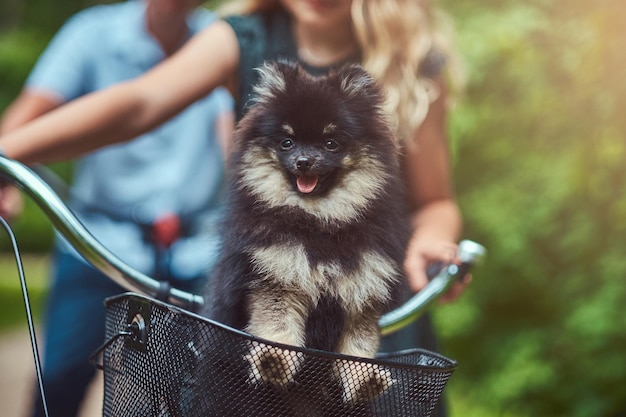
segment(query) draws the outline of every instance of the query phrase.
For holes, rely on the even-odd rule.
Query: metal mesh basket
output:
[[[373,361],[306,349],[297,349],[267,342],[208,320],[168,304],[135,294],[124,294],[107,300],[106,345],[102,356],[105,381],[104,398],[104,416],[116,417],[177,416],[236,416],[249,417],[342,416],[429,416],[456,365],[454,361],[437,354],[417,349],[382,356]],[[256,361],[259,353],[282,358],[287,366],[278,370],[267,368],[265,363]],[[278,379],[269,381],[263,377],[278,374]]]

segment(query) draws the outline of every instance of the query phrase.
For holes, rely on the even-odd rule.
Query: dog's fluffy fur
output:
[[[233,154],[228,166],[231,171],[230,202],[224,225],[223,251],[209,283],[207,315],[213,319],[271,341],[370,358],[376,353],[379,342],[378,319],[396,296],[400,283],[404,282],[402,266],[410,228],[406,213],[397,142],[381,108],[381,92],[372,78],[360,66],[347,66],[324,77],[313,78],[295,64],[283,63],[266,64],[261,70],[261,79],[256,88],[256,102],[239,124],[235,133]],[[289,383],[298,368],[277,353],[268,354],[261,348],[254,348],[248,358],[252,365],[252,375],[255,379],[284,385]],[[372,375],[382,390],[389,384],[382,374]],[[336,373],[345,383],[350,378],[349,371],[337,368]],[[345,392],[346,399],[355,399],[357,392]]]

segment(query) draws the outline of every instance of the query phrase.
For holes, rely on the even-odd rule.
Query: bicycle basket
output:
[[[430,415],[446,383],[456,366],[456,362],[437,354],[418,349],[385,355],[374,360],[361,359],[308,349],[290,348],[258,339],[181,309],[140,295],[128,293],[107,300],[106,336],[108,344],[103,353],[103,367],[105,380],[103,416],[110,417],[181,416],[249,417],[342,416],[413,416],[426,417]],[[254,350],[280,352],[297,369],[290,380],[282,385],[255,378],[249,353]],[[383,375],[386,384],[373,394],[359,375]],[[355,381],[338,377],[338,369],[350,369]],[[350,396],[352,392],[368,394]]]

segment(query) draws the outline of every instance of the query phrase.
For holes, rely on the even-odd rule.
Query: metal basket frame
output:
[[[138,294],[129,293],[107,299],[107,342],[103,348],[103,365],[105,380],[104,417],[173,416],[220,416],[289,417],[302,416],[347,417],[394,416],[429,417],[434,408],[448,379],[457,366],[455,361],[438,354],[420,349],[414,349],[381,355],[375,359],[367,359],[280,344],[258,338],[179,308]],[[282,386],[252,377],[250,362],[246,359],[250,351],[258,348],[282,354],[301,365],[290,382]],[[373,372],[383,373],[391,383],[386,389],[346,399],[346,385],[350,392],[355,392],[361,375],[368,375]],[[334,371],[339,368],[355,370],[354,379],[340,380]]]

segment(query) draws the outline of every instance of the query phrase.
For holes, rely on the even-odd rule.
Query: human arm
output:
[[[0,122],[0,134],[3,135],[60,106],[63,102],[61,98],[51,93],[49,94],[28,88],[24,88],[17,98],[6,109]]]
[[[235,115],[233,111],[226,111],[219,114],[216,119],[216,133],[219,141],[223,156],[224,160],[228,160],[230,154],[232,149],[232,138],[234,130],[235,124]]]
[[[231,95],[219,87],[213,94],[217,96],[217,100],[219,109],[215,118],[214,128],[216,137],[219,144],[224,161],[228,160],[232,147],[232,138],[236,122],[234,108],[234,101]]]
[[[462,217],[454,193],[452,182],[449,150],[445,131],[446,107],[446,91],[444,81],[438,78],[436,82],[440,92],[439,96],[430,106],[428,114],[416,133],[413,145],[409,144],[404,147],[405,169],[409,195],[409,201],[413,209],[412,218],[413,231],[408,247],[404,266],[412,289],[417,292],[427,284],[426,270],[429,264],[436,262],[450,263],[456,260],[457,242],[460,237],[462,229]],[[456,285],[441,299],[450,300],[459,295],[464,285]]]
[[[153,128],[179,112],[197,99],[206,95],[218,85],[232,85],[232,74],[236,74],[239,52],[237,40],[230,26],[220,21],[212,25],[187,42],[181,50],[143,76],[82,97],[23,126],[0,136],[0,146],[8,156],[26,163],[55,161],[75,157],[109,144],[126,141]]]
[[[36,118],[56,108],[62,104],[61,98],[53,94],[49,94],[25,88],[13,102],[9,106],[5,111],[0,122],[0,135],[15,129]],[[8,186],[2,190],[2,195],[0,199],[0,216],[9,219],[13,218],[21,213],[23,206],[23,201],[19,191],[16,187]]]

